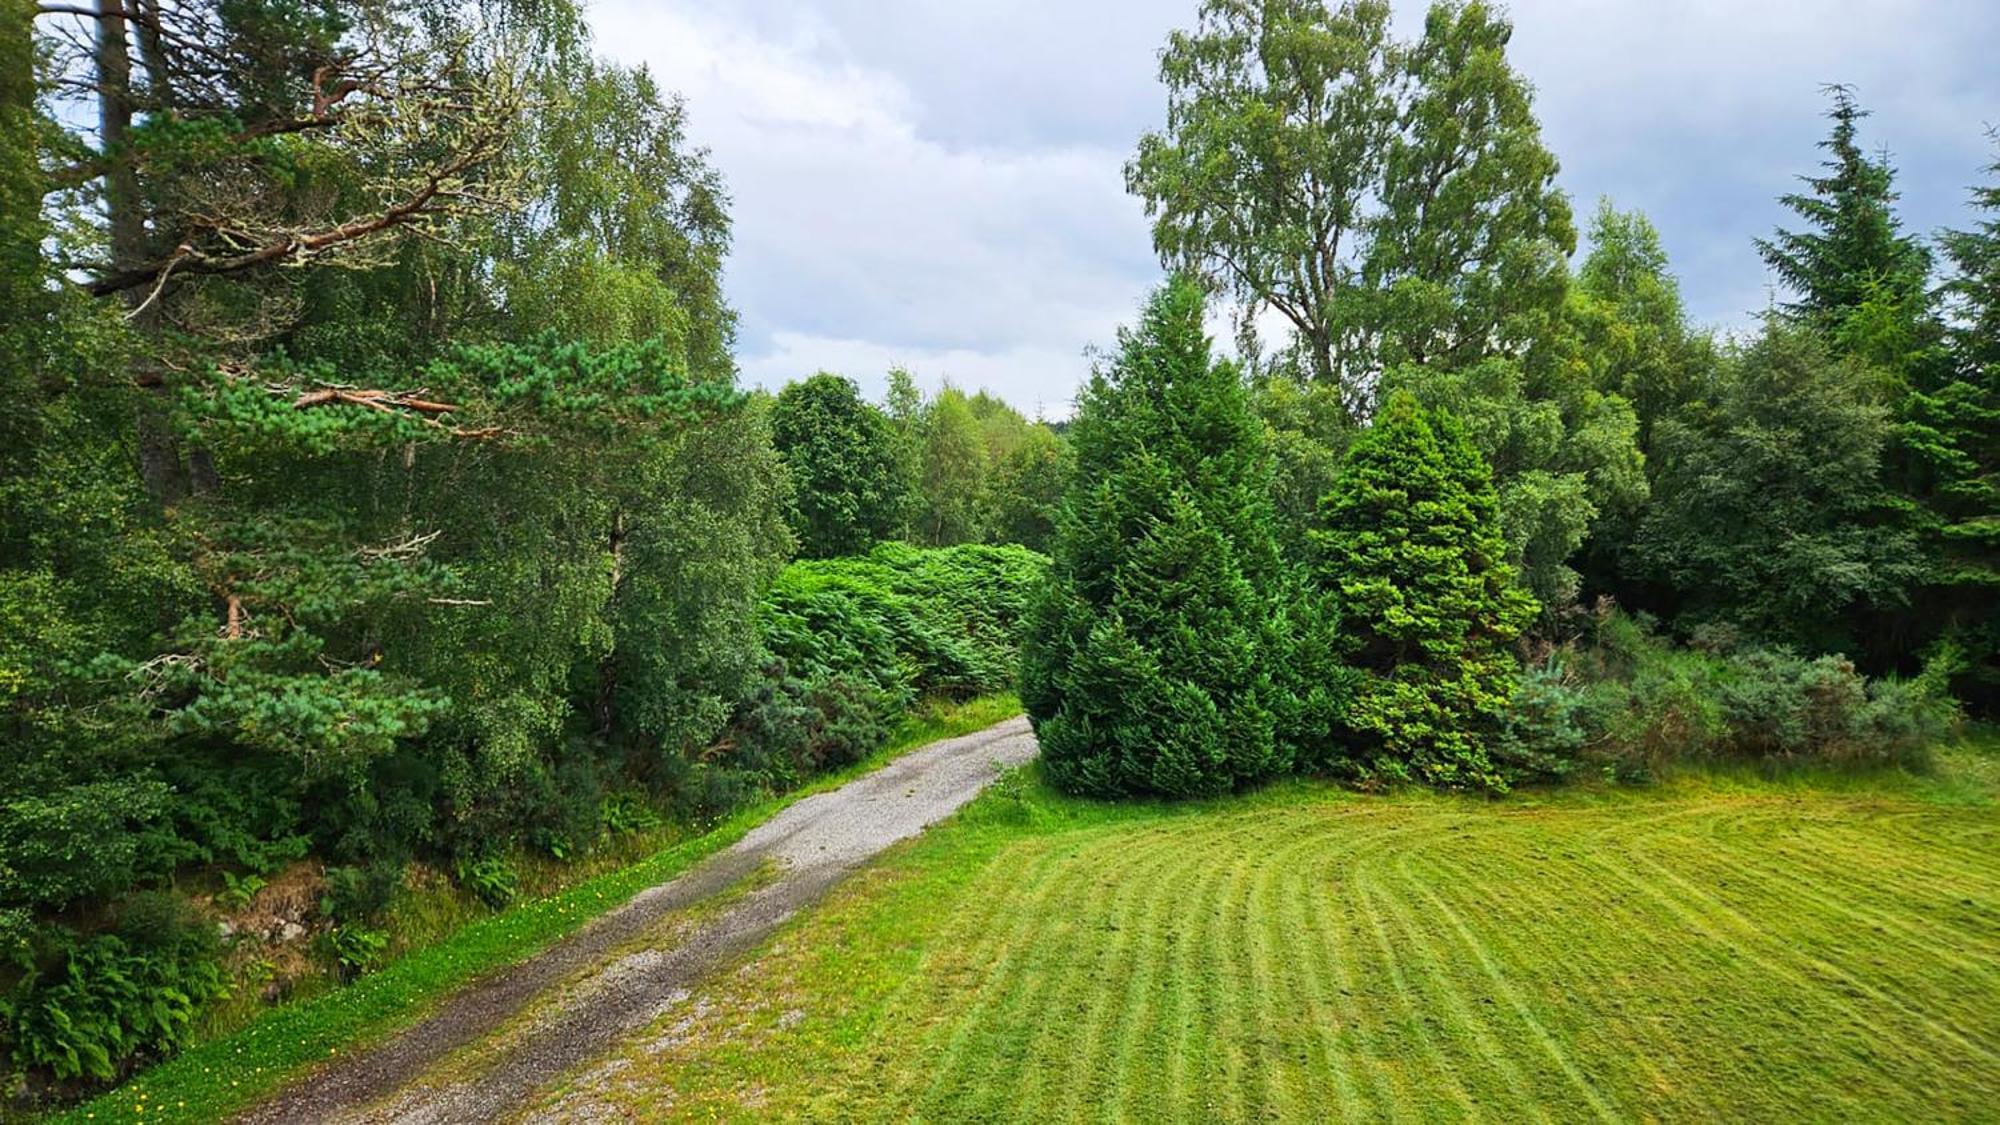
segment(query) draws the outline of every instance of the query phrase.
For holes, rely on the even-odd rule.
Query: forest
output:
[[[1150,220],[1162,281],[1096,363],[1071,418],[1031,418],[994,395],[891,371],[879,403],[845,373],[803,371],[777,391],[744,385],[723,277],[733,235],[727,174],[693,141],[672,77],[607,61],[573,1],[0,0],[0,1044],[5,1097],[18,1109],[68,1104],[278,1006],[362,978],[471,919],[547,893],[872,757],[924,720],[1019,693],[1056,789],[1091,798],[1213,798],[1301,774],[1373,792],[1415,786],[1491,796],[1568,784],[1639,786],[1703,762],[1922,770],[1939,742],[2000,712],[2000,146],[1958,229],[1905,230],[1894,168],[1855,89],[1827,87],[1823,123],[1803,122],[1788,224],[1757,244],[1776,289],[1752,329],[1724,332],[1692,322],[1654,224],[1606,199],[1577,212],[1508,50],[1509,17],[1483,0],[1441,0],[1402,38],[1378,0],[1210,0],[1159,55],[1167,112],[1123,170]]]

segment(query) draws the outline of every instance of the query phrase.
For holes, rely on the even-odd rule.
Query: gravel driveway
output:
[[[489,1122],[521,1107],[539,1089],[594,1058],[695,991],[707,972],[751,947],[878,852],[949,815],[984,789],[1005,768],[1027,762],[1038,750],[1026,719],[1016,718],[974,734],[932,743],[839,788],[794,803],[729,848],[668,883],[649,889],[540,955],[491,975],[448,1000],[431,1016],[380,1045],[318,1070],[238,1119],[247,1122]],[[698,906],[765,869],[774,874],[745,895],[697,915],[665,939],[645,941],[672,925],[678,912]],[[447,1056],[476,1043],[482,1050],[461,1055],[439,1073],[431,1073]]]

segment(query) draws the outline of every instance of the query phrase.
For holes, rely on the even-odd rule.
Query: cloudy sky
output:
[[[1087,369],[1086,346],[1108,344],[1159,275],[1140,205],[1123,192],[1121,168],[1139,135],[1164,119],[1155,55],[1169,28],[1191,24],[1197,0],[596,0],[591,14],[603,52],[651,68],[663,86],[688,98],[693,136],[710,149],[733,194],[736,238],[726,286],[743,319],[739,358],[746,379],[770,387],[823,368],[852,376],[876,395],[889,365],[905,364],[924,382],[991,388],[1027,411],[1062,416]],[[1824,134],[1822,82],[1851,82],[1872,111],[1863,139],[1889,150],[1900,169],[1905,222],[1920,232],[1966,221],[1965,193],[1994,155],[1984,129],[2000,123],[2000,2],[1979,0],[1514,0],[1513,60],[1534,84],[1548,142],[1564,164],[1560,183],[1586,213],[1600,195],[1647,212],[1661,229],[1694,314],[1711,326],[1738,327],[1766,303],[1767,277],[1750,241],[1786,218],[1773,200],[1818,158],[1812,145]],[[1414,33],[1422,0],[1398,0],[1399,32]]]

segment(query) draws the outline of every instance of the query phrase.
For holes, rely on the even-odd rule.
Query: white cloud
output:
[[[778,38],[713,14],[614,2],[592,12],[602,48],[621,60],[649,64],[661,84],[688,97],[693,138],[711,148],[733,194],[736,243],[726,280],[746,323],[740,362],[747,380],[773,386],[826,367],[878,385],[890,361],[951,376],[967,386],[987,386],[1026,408],[1041,400],[1059,415],[1088,369],[1081,352],[1128,315],[1153,275],[1143,215],[1122,189],[1122,152],[1074,145],[1004,148],[942,143],[919,133],[917,100],[898,78],[855,61],[835,28],[807,21]]]
[[[740,361],[747,379],[771,386],[824,367],[876,387],[893,361],[1060,413],[1087,372],[1086,346],[1107,346],[1158,276],[1140,206],[1122,191],[1122,165],[1137,137],[1164,114],[1154,57],[1169,28],[1191,23],[1196,0],[961,0],[604,0],[591,11],[601,51],[650,66],[661,84],[688,97],[692,135],[711,150],[733,193],[736,240],[726,284],[745,320]],[[2000,5],[1987,0],[1718,0],[1515,0],[1512,60],[1534,83],[1548,139],[1565,166],[1562,181],[1586,216],[1600,193],[1647,211],[1662,230],[1696,316],[1724,326],[1740,325],[1765,304],[1766,277],[1750,241],[1788,218],[1774,200],[1816,161],[1822,81],[1854,82],[1872,110],[1864,139],[1892,150],[1902,170],[1906,224],[1916,232],[1963,221],[1965,187],[1991,158],[1981,125],[2000,120],[2000,75],[1985,59],[2000,34]],[[1423,0],[1397,0],[1401,35],[1419,29]]]

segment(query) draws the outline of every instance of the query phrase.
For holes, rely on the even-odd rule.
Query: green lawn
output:
[[[1419,795],[1370,797],[1303,783],[1208,806],[1118,808],[1059,799],[1024,774],[876,865],[782,932],[763,956],[549,1099],[571,1114],[615,1109],[646,1118],[930,1118],[939,1120],[1554,1119],[2000,1119],[2000,812],[1992,802],[1990,760],[1966,758],[1957,784],[1901,778],[1773,782],[1709,775],[1642,791],[1518,795],[1496,803]]]

